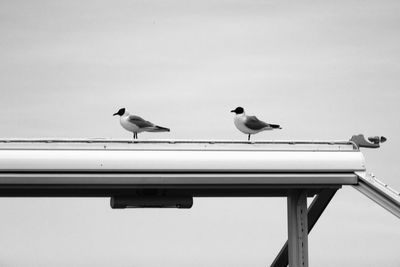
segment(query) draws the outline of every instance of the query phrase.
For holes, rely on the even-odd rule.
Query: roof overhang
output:
[[[218,141],[138,141],[134,143],[124,140],[0,140],[0,195],[51,196],[55,195],[66,196],[110,196],[118,194],[129,194],[146,190],[165,190],[169,193],[186,194],[194,196],[246,196],[285,195],[290,188],[301,188],[318,189],[358,183],[356,172],[365,170],[364,156],[352,142],[278,141],[252,142]]]

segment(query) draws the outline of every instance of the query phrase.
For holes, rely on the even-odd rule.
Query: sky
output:
[[[238,106],[268,122],[281,124],[283,130],[253,135],[253,140],[348,140],[353,134],[384,135],[389,139],[379,150],[363,150],[369,170],[386,183],[400,191],[400,171],[398,167],[400,96],[400,2],[388,0],[376,1],[270,1],[240,0],[194,1],[190,0],[102,1],[53,1],[1,0],[0,5],[0,138],[21,137],[58,137],[79,138],[92,137],[131,138],[131,134],[120,127],[118,119],[111,115],[122,107],[157,124],[171,128],[171,133],[142,133],[139,139],[214,139],[245,140],[246,136],[235,129],[230,110]],[[3,213],[0,225],[0,266],[188,266],[264,266],[270,264],[286,239],[286,200],[282,198],[257,198],[195,199],[192,210],[111,210],[107,199],[12,199],[2,198],[0,204]],[[400,221],[352,188],[345,187],[339,191],[309,236],[310,266],[399,266]]]

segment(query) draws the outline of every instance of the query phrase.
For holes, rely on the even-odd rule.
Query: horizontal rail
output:
[[[345,141],[265,141],[245,141],[223,140],[140,140],[112,139],[0,139],[0,150],[33,150],[37,149],[58,150],[71,150],[75,149],[98,150],[184,150],[213,150],[246,151],[264,150],[269,151],[337,151],[359,151],[353,142]]]
[[[0,143],[123,143],[162,144],[162,143],[169,144],[291,144],[316,144],[339,145],[354,145],[354,143],[350,141],[340,140],[270,140],[252,141],[230,140],[201,140],[179,139],[158,139],[142,140],[122,139],[100,138],[77,138],[73,139],[65,138],[10,138],[6,139],[2,138],[4,139],[0,139]]]
[[[345,184],[357,184],[357,176],[353,173],[326,174],[304,173],[272,174],[236,173],[204,173],[200,174],[188,173],[162,174],[164,173],[142,174],[110,173],[106,174],[99,173],[0,173],[0,197],[104,197],[120,195],[128,196],[137,195],[165,195],[203,197],[286,197],[289,189],[306,189],[310,198],[323,189],[330,188],[338,189]]]
[[[227,184],[223,185],[219,184],[176,185],[170,184],[148,184],[142,185],[122,184],[118,185],[100,184],[93,185],[83,184],[59,184],[17,185],[9,184],[0,186],[0,197],[103,197],[148,195],[146,196],[161,195],[203,197],[286,197],[290,189],[302,189],[306,190],[308,197],[312,197],[323,189],[339,189],[342,185],[332,184],[328,184],[320,185],[316,184],[310,185],[271,185],[257,184],[247,185]]]
[[[332,184],[349,185],[353,185],[357,184],[357,176],[353,173],[46,173],[40,172],[38,173],[0,173],[0,186],[9,184],[20,185],[54,184],[57,185],[80,184],[96,185],[100,184],[105,185],[129,185],[144,185],[159,184],[166,185],[170,184],[175,185],[200,185],[204,184],[211,185],[255,185],[321,185]]]

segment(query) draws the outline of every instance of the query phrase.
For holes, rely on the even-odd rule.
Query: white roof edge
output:
[[[15,149],[24,150],[34,149],[67,150],[71,149],[100,150],[165,150],[218,150],[233,151],[235,150],[258,151],[266,150],[287,151],[359,151],[358,147],[353,142],[347,141],[328,141],[294,140],[247,141],[227,140],[135,140],[135,141],[123,139],[0,139],[0,150],[10,150]]]
[[[159,150],[155,149],[149,150],[67,150],[58,149],[44,150],[32,149],[34,150],[12,149],[8,150],[0,149],[0,172],[23,171],[88,171],[107,172],[112,171],[135,172],[189,172],[292,172],[296,171],[327,172],[352,172],[365,170],[365,163],[363,154],[358,151],[318,151],[312,150],[302,151],[249,150]]]

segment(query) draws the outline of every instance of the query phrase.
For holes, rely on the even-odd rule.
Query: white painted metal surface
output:
[[[400,219],[400,193],[396,191],[376,178],[371,174],[364,172],[357,172],[358,178],[359,176],[358,183],[359,184],[352,186],[356,189],[378,204],[379,205],[387,210]]]
[[[348,142],[316,142],[298,141],[251,142],[215,141],[140,141],[133,143],[122,140],[0,140],[0,172],[28,171],[41,172],[147,172],[265,172],[352,172],[365,170],[364,158],[361,152]]]
[[[136,200],[150,199],[163,206],[169,203],[177,203],[171,196],[181,200],[183,196],[191,200],[193,196],[288,196],[288,258],[290,266],[308,267],[308,228],[307,197],[328,188],[335,190],[343,185],[352,185],[397,216],[399,209],[398,195],[378,187],[375,180],[369,181],[365,176],[365,164],[363,155],[354,143],[346,141],[333,142],[319,141],[275,141],[253,142],[217,141],[178,141],[174,140],[138,141],[132,143],[126,140],[44,140],[12,140],[0,140],[0,196],[10,197],[21,196],[111,196],[113,200],[124,200],[121,195]],[[157,202],[165,197],[165,203]],[[142,192],[153,193],[150,197]],[[313,214],[314,220],[320,216]]]
[[[307,196],[305,192],[300,190],[290,190],[287,199],[288,225],[288,251],[289,267],[308,267],[308,226],[307,203]]]

